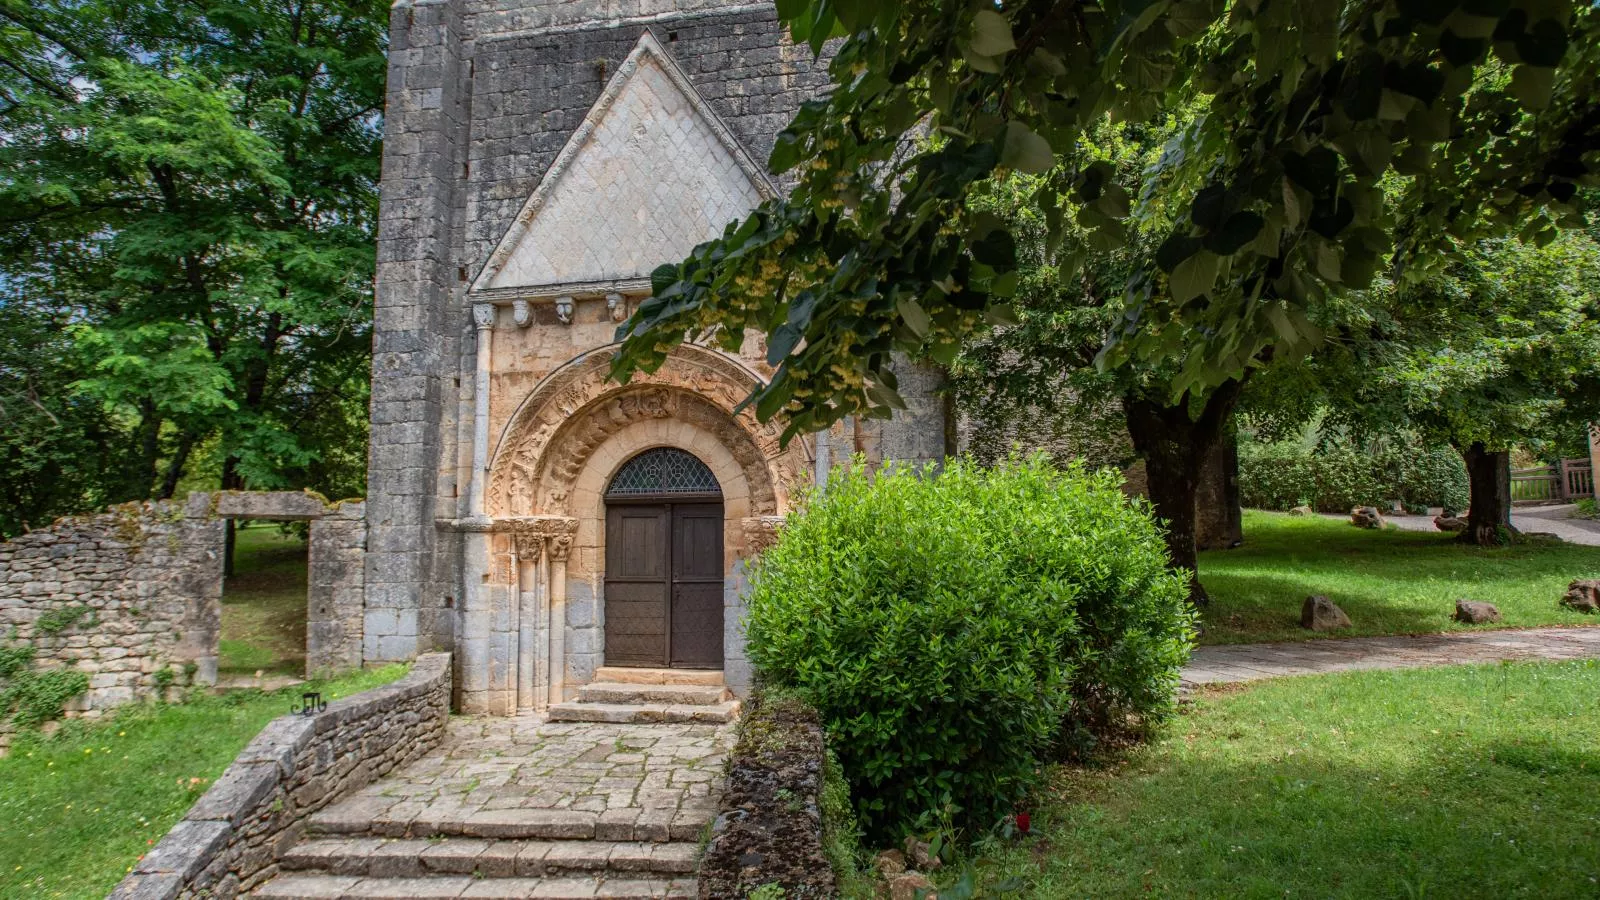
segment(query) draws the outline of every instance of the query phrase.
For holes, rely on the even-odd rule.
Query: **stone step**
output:
[[[580,688],[578,702],[632,705],[653,704],[712,706],[731,700],[734,695],[723,685],[644,684],[615,682],[593,682]]]
[[[716,808],[708,803],[703,806],[686,805],[681,809],[613,809],[602,813],[564,809],[538,809],[476,810],[466,814],[433,815],[425,810],[408,819],[397,819],[357,803],[338,804],[311,815],[307,828],[313,835],[332,836],[422,839],[459,836],[505,840],[601,840],[654,842],[697,841],[704,827],[715,818]]]
[[[713,686],[725,684],[724,671],[712,670],[602,666],[596,672],[594,678],[595,682],[664,685],[668,684]]]
[[[438,840],[355,838],[313,838],[300,842],[279,860],[283,870],[339,876],[406,878],[440,875],[465,875],[492,878],[532,878],[565,875],[591,875],[604,872],[647,875],[686,876],[695,873],[699,844],[687,841],[665,843],[587,840],[544,841],[459,838]]]
[[[695,723],[722,724],[731,722],[738,718],[740,703],[737,699],[710,705],[693,705],[658,703],[639,703],[635,704],[572,702],[550,705],[548,712],[549,722],[582,722],[628,724],[661,723]]]
[[[249,896],[263,900],[342,900],[347,897],[368,900],[431,900],[435,898],[474,898],[478,900],[528,900],[532,898],[604,898],[608,900],[657,900],[663,898],[685,899],[697,897],[697,886],[693,878],[630,877],[623,875],[568,876],[540,878],[475,878],[469,875],[387,878],[309,874],[283,874],[255,889]]]

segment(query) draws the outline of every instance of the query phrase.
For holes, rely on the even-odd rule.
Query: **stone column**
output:
[[[549,602],[546,606],[548,646],[546,658],[548,677],[548,703],[565,702],[566,643],[565,639],[567,626],[566,599],[567,565],[573,541],[572,533],[554,535],[549,542],[549,581]]]
[[[490,409],[489,402],[490,377],[492,362],[492,333],[496,315],[495,307],[489,303],[474,303],[472,309],[476,338],[476,363],[474,377],[474,414],[472,468],[468,490],[468,515],[473,518],[483,517],[485,509],[485,482],[487,477]]]
[[[519,609],[517,668],[517,706],[519,711],[541,708],[538,689],[543,683],[544,660],[540,660],[541,636],[547,625],[547,615],[543,602],[547,567],[544,557],[545,538],[541,535],[521,535],[518,542],[520,576],[518,593]]]

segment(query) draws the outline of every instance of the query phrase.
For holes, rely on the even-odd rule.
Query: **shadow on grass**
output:
[[[1595,898],[1600,887],[1600,753],[1538,742],[1445,739],[1427,743],[1418,763],[1409,766],[1353,765],[1285,748],[1275,758],[1263,761],[1189,760],[1154,773],[1131,772],[1082,774],[1065,787],[1066,800],[1035,816],[1035,838],[998,862],[996,877],[1021,876],[1027,885],[1018,896],[1033,898],[1168,896],[1215,898],[1300,897]]]

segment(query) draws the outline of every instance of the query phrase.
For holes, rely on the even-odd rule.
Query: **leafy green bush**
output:
[[[1194,627],[1184,579],[1168,571],[1163,540],[1146,507],[1126,502],[1114,473],[1060,472],[1038,456],[989,469],[955,460],[936,478],[897,468],[869,476],[860,463],[836,471],[824,490],[808,497],[754,567],[747,625],[751,658],[765,682],[795,689],[820,711],[847,777],[861,824],[868,835],[881,840],[937,819],[984,828],[1009,811],[1051,753],[1074,750],[1112,729],[1152,729],[1171,713],[1180,665],[1186,659]]]
[[[1392,500],[1401,500],[1407,509],[1419,511],[1433,505],[1461,511],[1466,508],[1468,492],[1467,473],[1459,455],[1450,447],[1423,448],[1412,446],[1389,447],[1373,454],[1341,445],[1312,450],[1292,443],[1264,444],[1242,441],[1240,448],[1240,490],[1243,506],[1283,511],[1305,503],[1320,511],[1342,513],[1357,505],[1385,506]]]

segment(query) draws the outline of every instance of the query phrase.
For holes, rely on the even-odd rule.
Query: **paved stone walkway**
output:
[[[1600,627],[1569,627],[1467,632],[1427,635],[1312,640],[1293,642],[1202,646],[1196,650],[1181,679],[1186,689],[1208,684],[1235,683],[1283,676],[1369,669],[1392,669],[1514,660],[1600,658]]]
[[[280,900],[316,898],[420,898],[465,897],[513,900],[532,897],[644,899],[693,897],[700,836],[715,816],[725,784],[724,763],[734,738],[732,725],[544,722],[532,717],[455,717],[437,749],[310,817],[308,836],[282,858],[282,874],[253,892],[253,897]]]
[[[444,834],[492,830],[495,823],[549,822],[554,830],[568,824],[567,833],[540,836],[624,840],[666,840],[670,830],[693,840],[715,815],[723,786],[723,763],[733,738],[731,728],[708,725],[541,723],[530,717],[453,717],[446,738],[434,753],[384,778],[314,816],[315,823],[326,831],[338,831],[342,820],[370,822],[394,836],[420,832]]]

